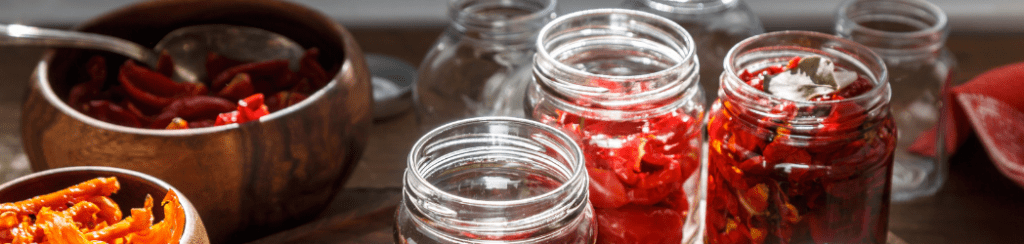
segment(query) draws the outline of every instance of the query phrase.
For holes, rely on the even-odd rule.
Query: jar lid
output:
[[[411,97],[411,88],[416,78],[416,68],[408,63],[394,57],[377,54],[367,54],[365,57],[368,68],[372,75],[373,96],[374,100],[373,119],[382,119],[399,114],[410,108],[412,104]]]

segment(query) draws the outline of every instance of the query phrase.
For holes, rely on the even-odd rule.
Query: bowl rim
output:
[[[43,99],[64,114],[90,126],[121,133],[150,136],[183,137],[229,131],[239,129],[242,125],[237,123],[225,125],[201,128],[179,129],[172,130],[129,127],[105,122],[91,117],[73,108],[54,92],[50,82],[49,72],[57,49],[48,49],[35,67],[30,82],[37,84]],[[259,118],[257,123],[261,124],[280,119],[288,115],[327,98],[326,91],[339,89],[340,83],[348,79],[357,79],[358,75],[353,63],[354,53],[361,53],[355,39],[347,29],[338,22],[307,6],[287,1],[256,1],[262,3],[282,4],[299,9],[312,11],[317,16],[313,17],[330,26],[334,35],[338,35],[342,41],[339,48],[345,52],[340,60],[341,64],[337,72],[330,76],[331,80],[323,87],[314,92],[298,103]],[[79,30],[85,25],[94,24],[95,20],[108,18],[113,14],[128,11],[135,4],[130,6],[116,9],[94,17],[72,29]],[[367,83],[372,82],[367,75]],[[236,1],[244,4],[249,1]],[[249,26],[252,27],[263,28],[259,26]],[[157,4],[161,1],[152,1]],[[165,3],[174,1],[163,1]]]
[[[201,218],[198,214],[193,212],[195,208],[183,193],[169,184],[153,176],[136,171],[114,167],[98,166],[75,166],[71,167],[55,168],[32,173],[0,184],[0,191],[36,178],[72,172],[93,172],[100,174],[107,172],[134,176],[159,186],[167,190],[173,190],[178,196],[179,203],[185,211],[186,224],[178,243],[185,244],[189,242],[197,232],[196,227],[202,225]]]

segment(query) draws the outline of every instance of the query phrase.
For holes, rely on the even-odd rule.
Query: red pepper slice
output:
[[[68,102],[72,107],[80,108],[81,105],[86,102],[92,100],[97,99],[101,93],[101,89],[105,81],[107,76],[105,59],[101,56],[94,56],[85,64],[86,72],[88,77],[86,81],[76,85],[69,91]]]
[[[320,53],[318,49],[314,47],[307,50],[302,58],[301,57],[300,64],[299,75],[308,79],[309,82],[315,87],[324,87],[331,79],[320,65],[318,59]]]
[[[242,123],[256,120],[265,115],[269,114],[268,108],[264,103],[263,94],[259,93],[238,101],[237,110],[230,112],[218,114],[215,125],[223,125],[235,123]]]
[[[270,112],[275,112],[298,103],[302,101],[308,97],[301,93],[285,91],[281,91],[272,96],[266,98],[266,104]]]
[[[654,205],[662,201],[678,188],[678,185],[675,184],[671,185],[663,185],[658,187],[648,188],[630,188],[627,192],[627,197],[633,205],[638,205],[643,206]]]
[[[162,128],[168,124],[174,117],[181,117],[187,120],[199,120],[212,117],[216,115],[234,110],[237,106],[228,100],[222,98],[209,96],[195,96],[183,98],[176,100],[162,110],[160,114],[155,117],[153,122],[150,127],[155,128]]]
[[[156,71],[161,74],[167,77],[173,77],[174,72],[174,67],[175,63],[167,50],[163,50],[160,54],[159,58],[156,65]]]
[[[124,126],[135,127],[142,126],[138,120],[132,113],[117,105],[103,100],[94,100],[83,106],[83,111],[90,116],[99,120],[110,123]]]
[[[626,198],[626,191],[623,185],[612,172],[606,170],[595,168],[588,168],[588,174],[590,177],[589,191],[591,204],[596,208],[617,208],[629,203],[629,199]]]
[[[252,82],[251,78],[248,74],[244,73],[239,73],[228,83],[224,89],[220,90],[217,94],[217,96],[233,100],[239,100],[252,95],[256,92]]]
[[[769,165],[765,168],[774,168],[774,165],[782,163],[787,163],[801,165],[812,165],[812,160],[811,155],[806,151],[779,141],[775,141],[767,145],[764,151],[764,160]]]
[[[211,84],[211,88],[215,91],[219,91],[225,87],[235,76],[241,73],[246,73],[250,75],[255,87],[257,85],[257,92],[262,92],[269,89],[270,83],[276,80],[280,76],[287,72],[291,72],[288,68],[289,63],[288,60],[271,60],[262,62],[243,64],[229,68],[218,74]],[[268,87],[262,89],[259,87]]]
[[[206,57],[205,69],[207,74],[206,81],[212,81],[216,79],[221,73],[229,68],[240,65],[244,64],[244,62],[239,61],[228,58],[212,52],[209,52]]]
[[[215,126],[225,125],[230,124],[239,123],[243,122],[239,115],[239,111],[230,111],[232,112],[223,113],[219,114],[215,122]]]
[[[605,209],[595,209],[597,219],[599,236],[598,243],[613,243],[617,244],[624,243],[663,244],[678,244],[682,237],[684,215],[670,208],[654,206],[629,206],[621,208]]]
[[[265,115],[269,114],[269,111],[267,107],[264,103],[264,98],[263,94],[258,93],[240,100],[238,103],[239,106],[237,108],[240,113],[240,116],[244,117],[246,121],[251,121],[256,120]]]
[[[122,84],[127,83],[139,90],[161,97],[175,97],[201,95],[207,93],[205,85],[197,83],[183,82],[179,83],[174,81],[160,73],[138,65],[132,60],[128,60],[121,66],[120,73]]]

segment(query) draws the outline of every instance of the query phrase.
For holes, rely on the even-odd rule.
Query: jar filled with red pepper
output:
[[[590,178],[590,199],[595,209],[598,228],[598,243],[641,243],[648,244],[671,243],[693,243],[697,241],[703,216],[702,204],[706,187],[706,168],[702,162],[702,119],[705,111],[704,96],[698,81],[698,64],[692,39],[685,29],[666,18],[633,10],[613,9],[599,9],[573,13],[554,20],[542,29],[537,42],[538,52],[533,63],[534,80],[527,92],[528,114],[537,120],[561,129],[574,137],[585,153],[587,172]]]
[[[568,135],[554,128],[534,121],[508,117],[478,117],[453,122],[430,131],[415,144],[409,156],[403,184],[403,198],[397,214],[395,229],[395,243],[405,244],[494,243],[582,244],[594,243],[595,232],[593,208],[588,203],[587,175],[584,167],[583,152]]]
[[[889,107],[890,91],[886,68],[880,57],[862,45],[833,36],[814,32],[786,31],[759,35],[740,42],[726,56],[719,98],[712,106],[708,117],[709,176],[706,236],[708,243],[885,243],[886,238],[896,129]]]

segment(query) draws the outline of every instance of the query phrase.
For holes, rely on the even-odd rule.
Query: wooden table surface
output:
[[[949,178],[944,188],[934,196],[903,203],[893,203],[890,215],[890,231],[900,238],[891,238],[890,243],[901,243],[898,239],[911,243],[1024,243],[1024,190],[1004,177],[995,169],[980,143],[972,136],[952,158]],[[416,129],[414,117],[410,110],[391,118],[375,121],[368,147],[353,176],[328,210],[317,220],[287,231],[270,235],[253,243],[391,243],[391,226],[396,205],[400,199],[401,176],[406,163],[406,154],[420,134]],[[1024,61],[1024,35],[960,35],[954,34],[947,43],[958,59],[960,66],[958,80],[966,80],[992,68],[1007,64]],[[32,67],[38,59],[39,49],[0,48],[0,136],[17,131],[17,105]],[[415,65],[422,59],[440,33],[441,29],[353,29],[353,33],[365,52],[394,56]]]

